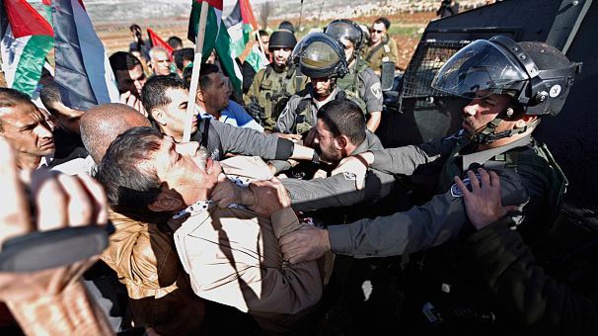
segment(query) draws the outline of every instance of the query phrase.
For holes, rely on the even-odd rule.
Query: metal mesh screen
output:
[[[410,64],[404,75],[401,93],[401,98],[423,98],[433,96],[437,97],[442,96],[449,96],[447,94],[432,88],[431,83],[435,75],[445,62],[460,49],[472,41],[450,41],[422,40],[416,51]]]

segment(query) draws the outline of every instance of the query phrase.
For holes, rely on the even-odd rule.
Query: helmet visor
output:
[[[520,89],[520,83],[529,78],[526,72],[513,60],[491,42],[484,40],[477,40],[463,48],[454,55],[443,65],[434,78],[431,85],[435,89],[457,96],[471,99],[476,98],[484,98],[493,94],[512,94]]]
[[[326,28],[324,32],[328,35],[339,41],[344,38],[353,43],[354,48],[358,49],[361,43],[362,33],[360,29],[349,23],[336,21],[338,22],[333,22]]]

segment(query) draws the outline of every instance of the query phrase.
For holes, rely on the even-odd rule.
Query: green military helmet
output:
[[[274,32],[270,35],[269,46],[268,45],[269,50],[273,50],[279,48],[289,49],[293,50],[296,46],[297,42],[295,35],[289,31],[285,29],[281,29]]]
[[[299,66],[301,72],[311,78],[343,77],[348,72],[348,68],[343,48],[339,42],[330,36],[323,33],[318,32],[309,34],[302,38],[293,51],[292,58]]]
[[[362,30],[357,24],[350,20],[344,19],[333,20],[324,30],[324,33],[330,36],[339,41],[340,41],[344,38],[353,43],[356,53],[363,47],[363,43],[364,39]]]

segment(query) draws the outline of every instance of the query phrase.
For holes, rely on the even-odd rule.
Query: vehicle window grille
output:
[[[400,94],[401,98],[419,98],[449,96],[445,93],[431,88],[431,82],[438,71],[447,60],[460,49],[472,41],[449,41],[427,40],[422,40],[419,45],[404,75],[402,89]]]

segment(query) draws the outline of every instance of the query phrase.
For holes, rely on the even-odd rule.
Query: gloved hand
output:
[[[257,102],[250,102],[246,107],[247,112],[261,125],[263,123],[264,109],[264,108],[260,106]]]

